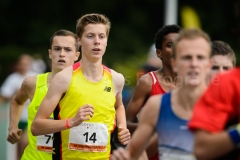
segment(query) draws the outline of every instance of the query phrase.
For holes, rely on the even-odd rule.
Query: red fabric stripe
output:
[[[80,66],[80,62],[76,62],[76,63],[72,65],[73,69],[73,71],[77,70]]]
[[[162,94],[166,93],[165,92],[161,86],[155,73],[154,74],[154,70],[153,72],[152,70],[153,76],[152,75],[149,71],[149,75],[151,76],[152,80],[152,89],[150,93],[150,96],[155,95]],[[154,77],[156,79],[156,83],[154,85]]]
[[[76,63],[72,65],[73,69],[73,71],[77,70],[81,65],[80,66],[80,62],[76,62]],[[104,65],[102,65],[104,69],[108,71],[110,73],[111,73],[111,69],[107,67]]]
[[[102,65],[104,69],[106,69],[110,74],[111,72],[111,70],[107,67],[104,65]]]
[[[61,109],[59,104],[57,105],[58,111],[58,120],[61,120],[60,114],[59,113]]]

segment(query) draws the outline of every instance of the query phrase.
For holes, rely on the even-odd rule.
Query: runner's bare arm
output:
[[[216,158],[220,156],[225,154],[234,149],[234,145],[227,132],[211,133],[201,130],[196,130],[195,133],[195,138],[194,153],[199,160],[215,159]]]
[[[26,77],[23,82],[20,89],[19,89],[13,97],[10,104],[10,122],[8,130],[9,132],[7,139],[11,144],[17,143],[20,138],[22,130],[18,128],[18,124],[20,120],[21,115],[23,110],[24,104],[29,98],[29,92],[30,92],[35,89],[36,80],[36,76],[28,76],[30,77]]]
[[[113,73],[113,79],[116,96],[116,101],[115,105],[117,117],[117,125],[119,129],[118,137],[120,142],[125,145],[129,142],[130,138],[130,133],[128,129],[127,130],[126,119],[126,115],[124,106],[122,100],[122,92],[124,85],[124,78],[122,74],[116,73],[114,70]]]
[[[31,130],[34,136],[38,135],[42,135],[46,134],[53,133],[66,129],[65,124],[65,120],[50,120],[49,118],[51,114],[57,106],[58,103],[64,94],[67,90],[71,80],[72,74],[72,67],[67,67],[67,68],[60,72],[56,74],[52,80],[50,85],[49,86],[48,91],[40,106],[39,107],[38,111],[34,120],[31,127]]]
[[[145,74],[139,79],[134,91],[134,92],[130,101],[126,109],[127,126],[131,133],[133,133],[135,129],[136,129],[138,124],[133,122],[135,118],[140,111],[144,104],[146,100],[149,96],[151,91],[152,86],[152,82],[151,77],[147,74]]]
[[[132,138],[127,146],[126,150],[123,151],[119,149],[113,152],[113,158],[111,159],[124,159],[124,157],[129,157],[129,159],[137,159],[144,151],[147,145],[149,140],[155,131],[155,126],[157,121],[159,109],[161,107],[159,106],[161,99],[161,95],[156,95],[158,96],[154,96],[150,97],[143,108],[141,116],[141,121],[140,121],[138,126],[133,135]]]
[[[147,146],[148,142],[149,144],[149,139],[152,137],[155,132],[155,128],[157,121],[159,113],[160,103],[161,99],[161,95],[157,95],[149,98],[143,108],[142,111],[140,119],[141,119],[137,128],[133,135],[133,136],[128,146],[127,147],[127,151],[128,149],[132,158],[136,158],[139,157]]]
[[[116,95],[116,100],[115,107],[118,121],[119,122],[117,123],[122,125],[122,127],[127,128],[126,123],[125,109],[122,101],[122,92],[124,85],[124,80],[125,82],[123,75],[118,73],[114,71],[112,71],[113,77],[114,87],[114,91]]]
[[[152,157],[157,153],[158,149],[158,136],[156,132],[155,132],[153,136],[151,138],[146,149],[146,151],[148,158],[151,158]]]
[[[94,110],[93,106],[87,104],[83,106],[79,106],[80,109],[77,111],[76,115],[72,118],[61,120],[54,120],[48,119],[56,107],[63,96],[67,91],[71,81],[72,73],[72,66],[70,66],[55,75],[50,84],[47,94],[39,107],[38,111],[34,120],[31,127],[32,134],[35,136],[40,135],[48,134],[57,132],[76,126],[80,124],[85,120],[88,120],[93,116]],[[67,125],[65,124],[68,123]]]

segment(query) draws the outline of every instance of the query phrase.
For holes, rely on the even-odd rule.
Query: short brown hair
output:
[[[190,28],[186,29],[182,29],[179,33],[179,34],[175,40],[173,44],[173,48],[172,55],[173,58],[176,58],[176,47],[179,42],[184,39],[188,39],[191,40],[199,38],[203,38],[209,43],[209,47],[211,50],[211,40],[207,33],[204,32],[204,31],[197,29],[191,29],[193,28],[189,29]]]
[[[59,30],[55,32],[50,39],[50,47],[51,49],[54,37],[59,36],[71,36],[75,39],[75,43],[76,51],[80,50],[79,49],[79,44],[78,43],[76,34],[73,33],[73,32],[66,30]]]
[[[106,27],[106,35],[108,36],[110,31],[111,25],[110,21],[109,20],[106,16],[102,14],[93,13],[91,14],[86,14],[81,17],[77,20],[76,31],[76,33],[79,39],[81,37],[84,31],[84,27],[89,24],[104,24]]]
[[[216,55],[228,56],[231,60],[233,64],[234,67],[236,64],[236,57],[234,52],[230,46],[230,44],[229,46],[226,42],[220,41],[212,41],[212,50],[210,58],[211,57],[212,57]]]

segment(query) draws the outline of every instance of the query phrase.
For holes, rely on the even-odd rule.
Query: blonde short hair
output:
[[[108,36],[110,31],[111,25],[110,21],[109,20],[106,16],[102,14],[93,13],[91,14],[86,14],[81,17],[77,20],[76,31],[76,33],[79,39],[81,37],[84,31],[84,27],[89,24],[104,24],[106,27],[106,35]]]

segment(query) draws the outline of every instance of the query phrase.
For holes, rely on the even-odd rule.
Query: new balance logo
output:
[[[105,91],[110,92],[111,91],[111,87],[106,86],[104,90]]]

